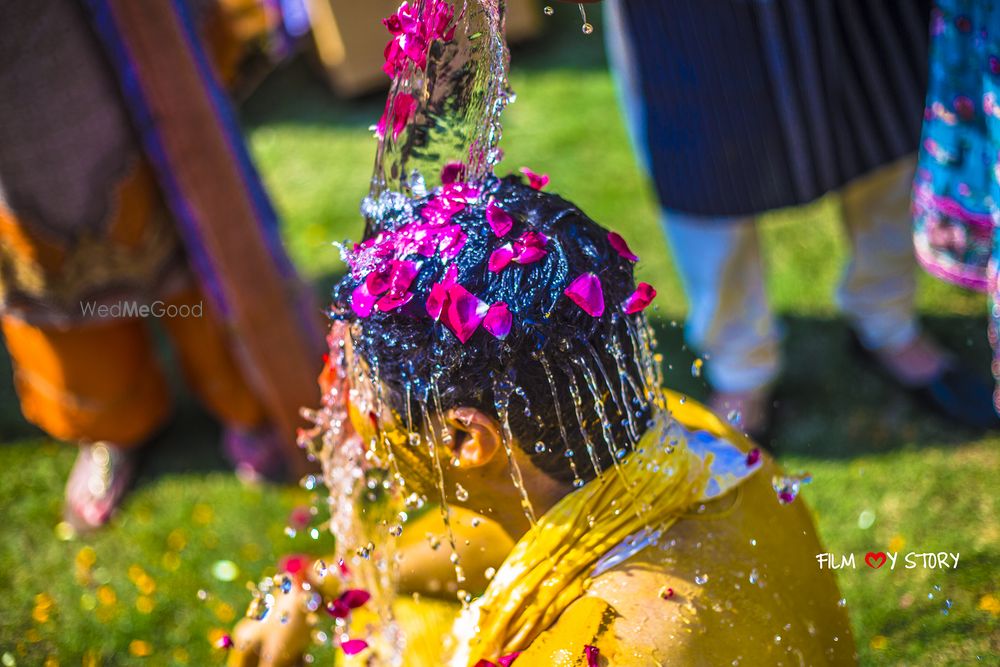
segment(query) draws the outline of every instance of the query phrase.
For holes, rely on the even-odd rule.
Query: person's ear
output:
[[[500,426],[494,419],[477,409],[468,407],[451,408],[446,415],[446,420],[453,437],[453,455],[458,459],[460,468],[472,468],[485,465],[492,461],[502,447],[502,436]]]

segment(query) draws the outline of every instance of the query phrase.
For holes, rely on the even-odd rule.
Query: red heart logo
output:
[[[884,565],[887,559],[886,553],[882,552],[868,552],[865,557],[865,561],[868,566],[874,569],[879,569]]]

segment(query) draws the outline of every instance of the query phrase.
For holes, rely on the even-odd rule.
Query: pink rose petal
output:
[[[506,302],[499,302],[490,306],[484,319],[483,324],[484,328],[498,339],[504,339],[508,334],[512,326],[512,315]]]
[[[312,520],[312,514],[307,506],[298,506],[291,511],[288,520],[288,525],[297,530],[301,530],[309,525]]]
[[[455,258],[461,252],[467,241],[467,236],[458,225],[453,225],[451,231],[444,235],[441,242],[439,251],[442,259],[448,261]]]
[[[325,608],[330,617],[342,619],[348,617],[351,610],[342,600],[338,599],[327,604]]]
[[[375,304],[379,297],[370,293],[367,288],[367,284],[363,283],[352,292],[351,303],[352,310],[361,318],[365,318],[369,317]]]
[[[392,102],[392,140],[396,140],[414,116],[417,106],[416,98],[407,93],[402,93],[395,98],[394,102],[390,99],[387,103],[386,108],[376,127],[376,135],[380,138],[385,138],[389,125],[389,104]]]
[[[488,223],[494,234],[498,237],[502,237],[509,233],[513,227],[514,219],[495,202],[492,200],[487,204],[486,211],[486,218]]]
[[[395,294],[391,293],[384,296],[379,299],[376,305],[381,312],[389,312],[396,309],[410,302],[415,296],[413,292],[405,292],[401,294]]]
[[[536,247],[522,247],[514,258],[514,261],[519,264],[524,265],[530,264],[538,261],[542,259],[547,255],[547,251],[545,249]]]
[[[542,190],[549,183],[550,179],[547,174],[537,174],[527,167],[523,167],[519,171],[528,178],[530,188],[537,190]]]
[[[342,602],[350,609],[355,609],[361,607],[370,600],[371,595],[368,591],[361,589],[348,589],[337,598]]]
[[[618,254],[624,258],[634,262],[638,261],[639,257],[632,252],[624,238],[620,235],[614,232],[608,232],[608,239],[611,246],[615,249]]]
[[[448,290],[445,306],[441,316],[441,322],[452,331],[463,344],[467,342],[479,327],[488,312],[488,306],[476,296],[460,285],[454,283]]]
[[[491,253],[488,262],[488,267],[489,271],[496,273],[507,267],[513,261],[515,254],[512,245],[508,243],[498,248]]]
[[[446,301],[448,288],[444,285],[440,283],[436,283],[432,286],[425,304],[426,310],[431,318],[436,321],[439,320]]]
[[[587,662],[587,667],[599,667],[600,650],[595,646],[589,645],[585,645],[584,652]]]
[[[631,314],[637,313],[642,311],[650,304],[657,294],[655,289],[648,283],[642,282],[638,284],[637,288],[626,300],[624,304],[624,309],[626,313]]]
[[[357,639],[353,639],[341,643],[341,648],[346,655],[354,655],[368,648],[368,644],[365,640]]]
[[[544,234],[537,231],[527,231],[518,238],[517,243],[523,246],[528,247],[542,248],[548,243],[548,237]]]
[[[379,271],[372,271],[365,279],[365,285],[368,293],[372,295],[381,295],[390,289],[390,276],[387,272]]]
[[[441,179],[443,185],[448,185],[459,181],[461,177],[465,167],[462,162],[449,162],[442,168]]]
[[[603,315],[605,308],[603,290],[599,279],[594,273],[585,273],[574,280],[564,292],[569,298],[588,314],[594,317],[599,317]]]
[[[405,260],[393,260],[390,262],[389,283],[389,290],[392,294],[407,291],[418,273],[418,269],[416,265],[413,261]]]

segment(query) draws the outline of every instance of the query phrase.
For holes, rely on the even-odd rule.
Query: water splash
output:
[[[361,205],[369,230],[377,226],[387,210],[397,207],[407,198],[421,197],[441,183],[440,175],[446,164],[458,164],[459,180],[478,183],[484,180],[503,156],[498,147],[502,135],[501,112],[514,99],[508,83],[509,53],[505,38],[505,8],[502,0],[466,0],[456,12],[454,40],[438,40],[430,45],[425,69],[410,62],[394,79],[386,106],[386,118],[399,118],[401,105],[414,109],[404,117],[405,125],[397,132],[387,130],[379,140],[369,195]],[[432,0],[415,0],[414,5],[421,14]]]

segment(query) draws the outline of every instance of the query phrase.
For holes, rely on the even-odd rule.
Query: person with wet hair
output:
[[[695,402],[661,387],[644,310],[656,295],[651,285],[634,283],[633,264],[638,258],[620,236],[600,226],[568,201],[541,191],[546,179],[528,172],[529,179],[490,179],[482,186],[448,181],[422,199],[403,202],[346,255],[350,272],[334,291],[333,316],[346,322],[351,334],[330,356],[350,384],[350,419],[364,448],[366,486],[441,504],[452,549],[437,549],[437,558],[454,562],[462,608],[450,632],[443,626],[441,609],[399,604],[395,614],[409,639],[403,665],[547,665],[854,664],[856,659],[848,619],[831,571],[818,569],[814,556],[822,551],[807,506],[796,496],[803,479],[786,475],[751,441]],[[231,665],[290,664],[302,642],[309,597],[321,594],[326,608],[343,620],[367,603],[355,558],[337,573],[315,576],[315,568],[298,566],[300,584],[272,597],[273,612],[241,622],[235,633]],[[421,528],[404,527],[397,561],[407,588],[454,597],[445,587],[422,586],[411,559],[429,564]],[[377,661],[380,657],[361,623],[340,625],[338,642],[344,652]],[[499,559],[475,589],[474,570],[488,560],[467,558],[479,549]],[[385,545],[360,546],[366,560]],[[469,511],[489,520],[465,520]]]

